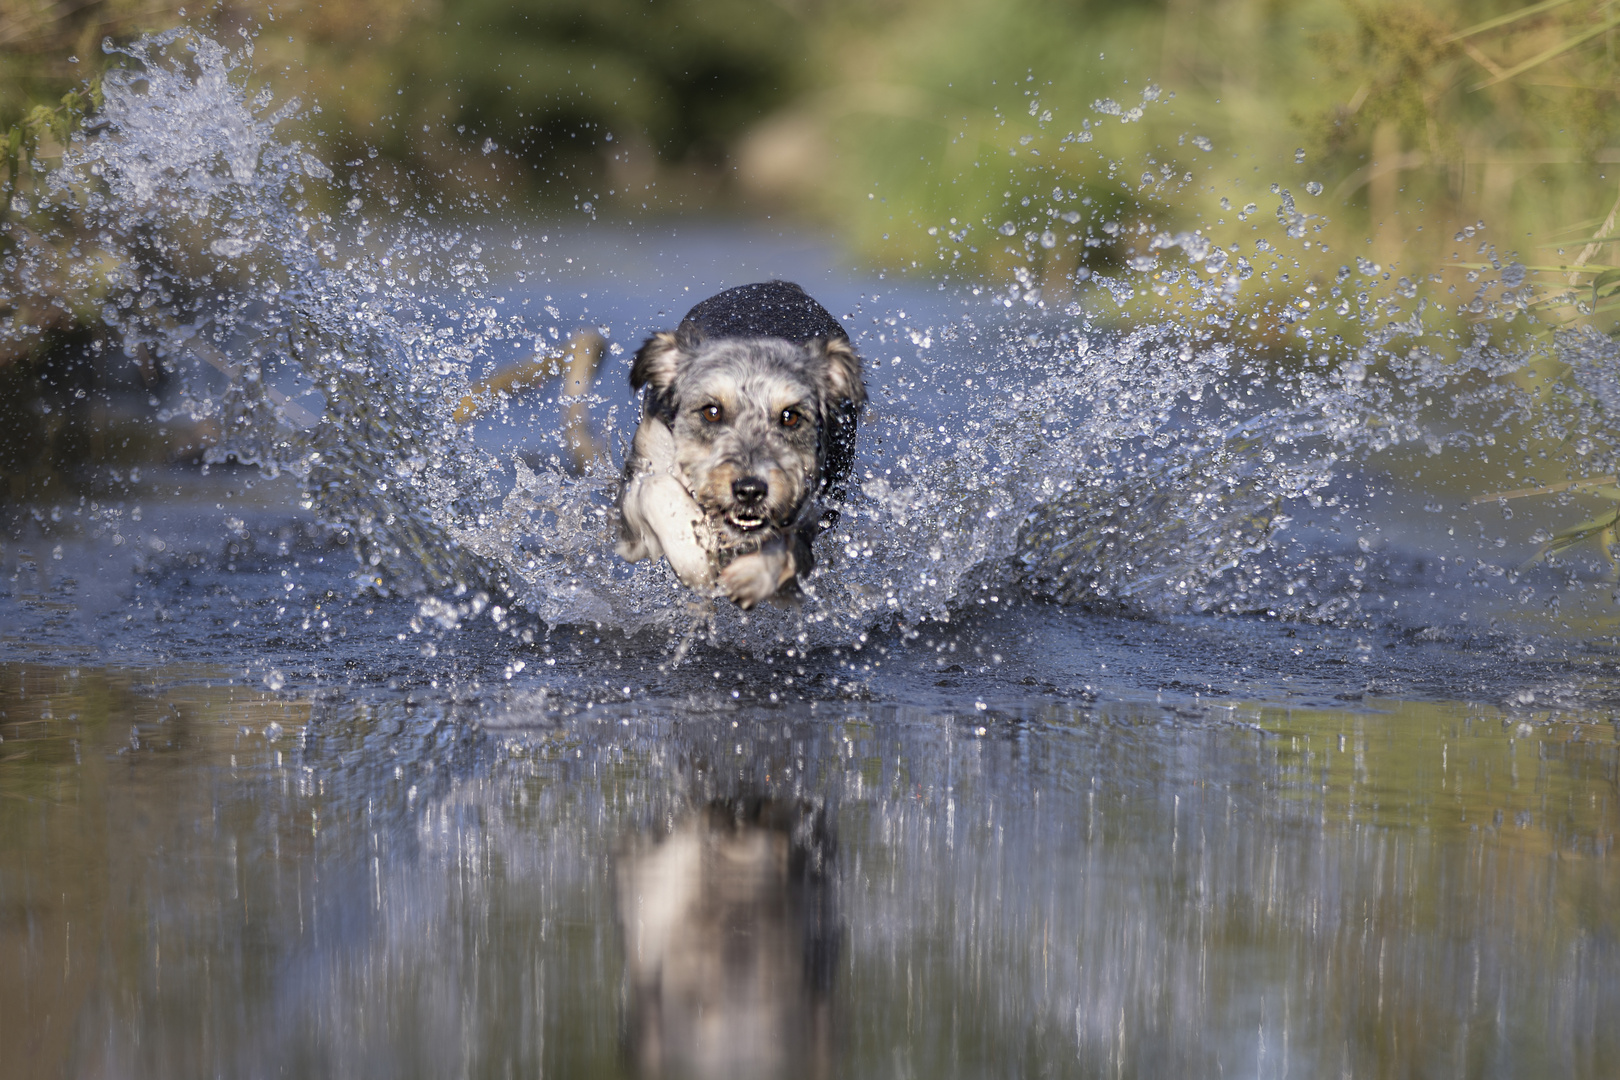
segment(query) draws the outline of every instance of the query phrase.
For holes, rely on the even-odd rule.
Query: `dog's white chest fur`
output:
[[[632,562],[665,556],[683,584],[697,592],[710,592],[718,577],[716,544],[708,519],[677,474],[674,437],[667,426],[655,417],[642,421],[634,440],[632,452],[638,459],[625,484],[620,507],[626,524],[625,537],[617,546],[618,555]]]

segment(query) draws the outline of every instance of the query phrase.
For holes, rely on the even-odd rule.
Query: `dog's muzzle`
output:
[[[764,480],[750,476],[743,476],[732,483],[733,506],[726,514],[728,522],[740,531],[749,532],[763,528],[767,523],[765,512],[765,503],[769,488]]]

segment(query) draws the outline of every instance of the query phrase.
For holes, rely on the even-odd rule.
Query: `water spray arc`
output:
[[[875,388],[871,441],[856,464],[848,510],[827,537],[803,607],[791,612],[717,615],[709,631],[721,641],[840,644],[880,627],[908,628],[1021,596],[1158,613],[1283,610],[1294,593],[1274,564],[1278,539],[1302,509],[1336,513],[1338,477],[1403,448],[1491,454],[1496,431],[1540,425],[1519,441],[1528,456],[1553,428],[1583,441],[1582,467],[1612,470],[1611,451],[1591,451],[1591,434],[1608,430],[1616,381],[1613,343],[1595,333],[1563,332],[1550,355],[1571,374],[1551,396],[1524,392],[1512,380],[1549,356],[1510,324],[1534,302],[1523,268],[1510,263],[1457,303],[1470,331],[1409,283],[1359,259],[1328,283],[1308,282],[1269,312],[1274,335],[1298,354],[1287,368],[1241,347],[1230,332],[1237,297],[1255,279],[1291,289],[1289,251],[1263,239],[1242,253],[1140,224],[1129,231],[1139,251],[1116,276],[1094,276],[1095,296],[1124,304],[1142,291],[1183,299],[1163,321],[1126,327],[1097,306],[1043,298],[1032,281],[1014,281],[1005,293],[970,289],[919,316],[881,308],[864,351],[886,360]],[[176,31],[135,42],[103,83],[103,104],[49,179],[49,202],[98,241],[76,272],[103,275],[103,318],[131,356],[153,357],[184,384],[176,409],[218,432],[206,456],[297,477],[308,509],[356,545],[365,587],[436,596],[492,593],[550,624],[597,622],[624,630],[685,634],[691,622],[678,588],[658,567],[624,568],[611,556],[611,498],[617,467],[587,423],[591,385],[608,349],[593,331],[568,343],[494,286],[478,230],[407,214],[374,220],[326,162],[276,129],[300,107],[245,88],[245,56],[194,32]],[[471,421],[504,415],[514,392],[564,374],[554,460],[489,449]],[[1278,186],[1279,242],[1312,243],[1309,205]],[[1122,231],[1101,205],[1075,228]],[[1337,333],[1348,318],[1359,327],[1357,343]],[[470,613],[434,601],[450,623]],[[501,370],[514,354],[540,358]]]

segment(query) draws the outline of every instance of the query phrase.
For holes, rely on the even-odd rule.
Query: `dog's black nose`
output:
[[[737,479],[732,486],[733,495],[739,505],[746,506],[751,506],[763,501],[767,494],[768,488],[767,484],[759,478],[750,476]]]

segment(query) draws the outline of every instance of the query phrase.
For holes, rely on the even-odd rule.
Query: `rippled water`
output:
[[[1359,712],[1224,700],[1171,707],[1027,692],[987,708],[828,699],[773,706],[703,690],[558,711],[534,684],[476,692],[387,694],[360,685],[287,696],[245,686],[227,670],[7,667],[1,692],[0,819],[8,1075],[385,1075],[632,1074],[638,1063],[724,1075],[1104,1074],[1610,1075],[1616,1063],[1615,729],[1611,723],[1457,703],[1363,700]],[[1106,643],[1096,655],[1128,656],[1139,644]]]
[[[277,131],[287,106],[243,90],[241,58],[200,37],[136,44],[94,133],[73,145],[50,196],[124,265],[103,315],[133,354],[157,357],[175,376],[149,423],[211,432],[208,470],[115,464],[84,498],[10,508],[0,574],[0,1075],[1429,1075],[1613,1075],[1617,997],[1615,582],[1595,545],[1529,564],[1538,546],[1602,502],[1576,493],[1531,504],[1472,496],[1613,471],[1614,343],[1593,334],[1525,332],[1521,268],[1510,263],[1457,301],[1463,324],[1369,264],[1269,309],[1284,358],[1229,345],[1233,296],[1289,265],[1286,251],[1222,252],[1197,235],[1153,236],[1105,293],[1192,284],[1179,317],[1145,327],[1034,287],[863,277],[814,239],[713,226],[538,227],[494,214],[458,223],[403,214]],[[845,320],[872,369],[854,493],[801,608],[751,613],[691,603],[663,567],[620,563],[609,545],[614,462],[570,471],[556,387],[496,402],[472,425],[453,414],[480,375],[595,326],[611,345],[588,406],[607,444],[629,429],[628,350],[716,288],[774,275],[797,279]],[[1284,190],[1277,218],[1301,241],[1310,219]]]

